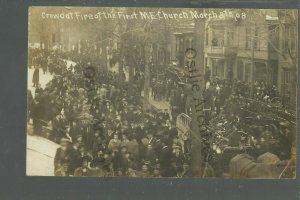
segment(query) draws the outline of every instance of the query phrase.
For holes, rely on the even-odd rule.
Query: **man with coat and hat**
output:
[[[33,87],[37,87],[39,83],[39,66],[35,66],[35,70],[34,70],[32,79]]]
[[[82,161],[81,166],[82,167],[77,168],[74,173],[74,176],[92,176],[93,174],[93,170],[91,170],[91,168],[89,166],[89,162],[91,161],[89,156],[84,156],[81,161]]]
[[[71,164],[75,157],[74,153],[73,153],[70,140],[66,138],[61,138],[60,143],[61,147],[59,147],[56,151],[56,153],[54,159],[54,168],[55,176],[68,176],[72,174],[71,169]]]

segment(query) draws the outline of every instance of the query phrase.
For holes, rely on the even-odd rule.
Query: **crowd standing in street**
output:
[[[56,51],[48,51],[36,49],[31,51],[31,57],[29,66],[34,66],[33,80],[34,94],[28,89],[28,120],[32,118],[34,135],[42,136],[44,127],[48,127],[48,131],[43,136],[62,145],[57,150],[54,161],[55,175],[60,176],[119,176],[142,177],[190,177],[190,155],[179,138],[176,126],[176,117],[181,113],[191,114],[188,85],[184,83],[179,83],[169,78],[161,80],[153,75],[151,85],[151,94],[155,100],[165,100],[169,102],[171,115],[165,110],[158,112],[151,110],[144,111],[142,107],[143,73],[136,73],[133,84],[126,83],[122,75],[96,66],[92,63],[86,61],[79,56],[72,56],[72,60],[77,64],[67,67],[66,61],[69,57]],[[231,79],[221,80],[217,79],[213,80],[207,74],[206,83],[203,95],[206,100],[205,109],[210,110],[205,117],[222,124],[216,128],[212,128],[212,132],[222,128],[226,131],[221,138],[227,138],[224,143],[229,146],[253,145],[260,153],[271,152],[275,154],[281,159],[288,159],[290,155],[290,135],[286,122],[263,123],[259,126],[253,126],[247,122],[246,118],[253,109],[253,100],[272,104],[272,99],[280,97],[275,86],[268,87],[264,82],[256,82],[251,90],[249,83]],[[39,69],[52,75],[53,78],[43,89],[39,83]],[[248,133],[246,136],[239,132]],[[245,100],[252,98],[251,102]],[[219,141],[211,141],[216,144]]]

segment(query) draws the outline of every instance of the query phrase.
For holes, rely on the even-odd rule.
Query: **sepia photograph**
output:
[[[202,8],[96,7],[72,7],[32,6],[28,11],[27,108],[26,176],[100,177],[181,178],[262,179],[296,179],[297,126],[296,103],[298,48],[298,10],[288,9]]]

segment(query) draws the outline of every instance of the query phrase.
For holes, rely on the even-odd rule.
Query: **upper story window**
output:
[[[259,29],[260,28],[256,27],[252,30],[251,31],[251,27],[247,27],[246,30],[245,44],[245,48],[248,49],[252,49],[252,44],[255,51],[256,50],[260,50],[260,36],[261,38],[260,34]]]
[[[234,31],[231,30],[227,32],[227,42],[228,46],[233,46],[234,44]]]
[[[290,25],[288,25],[286,24],[283,29],[283,33],[284,37],[282,42],[283,42],[282,46],[284,51],[290,51],[292,52],[296,50],[296,36],[294,28]]]
[[[185,45],[185,49],[190,48],[191,48],[191,43],[190,38],[187,38],[186,41]]]
[[[252,39],[251,34],[251,28],[246,28],[246,32],[245,36],[246,34],[245,43],[245,48],[247,49],[251,49],[252,44],[251,46]]]
[[[184,47],[184,43],[183,38],[179,36],[180,37],[176,37],[176,51],[177,53],[182,52]]]
[[[255,51],[256,50],[260,50],[260,37],[259,30],[256,26],[254,33],[254,41],[253,42],[255,43],[253,43]]]
[[[209,46],[209,30],[206,30],[205,33],[205,45],[208,46]]]
[[[223,47],[224,45],[224,30],[213,29],[212,32],[212,36],[211,45],[214,47]]]

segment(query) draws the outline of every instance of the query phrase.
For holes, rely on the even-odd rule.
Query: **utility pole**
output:
[[[191,128],[192,132],[191,137],[191,171],[194,177],[203,177],[204,173],[203,163],[206,159],[206,152],[203,151],[203,136],[206,130],[204,125],[205,121],[204,106],[203,92],[205,87],[204,74],[204,47],[205,25],[205,20],[195,20],[194,37],[195,35],[195,50],[196,54],[195,59],[188,63],[189,81],[192,91],[192,117]]]

